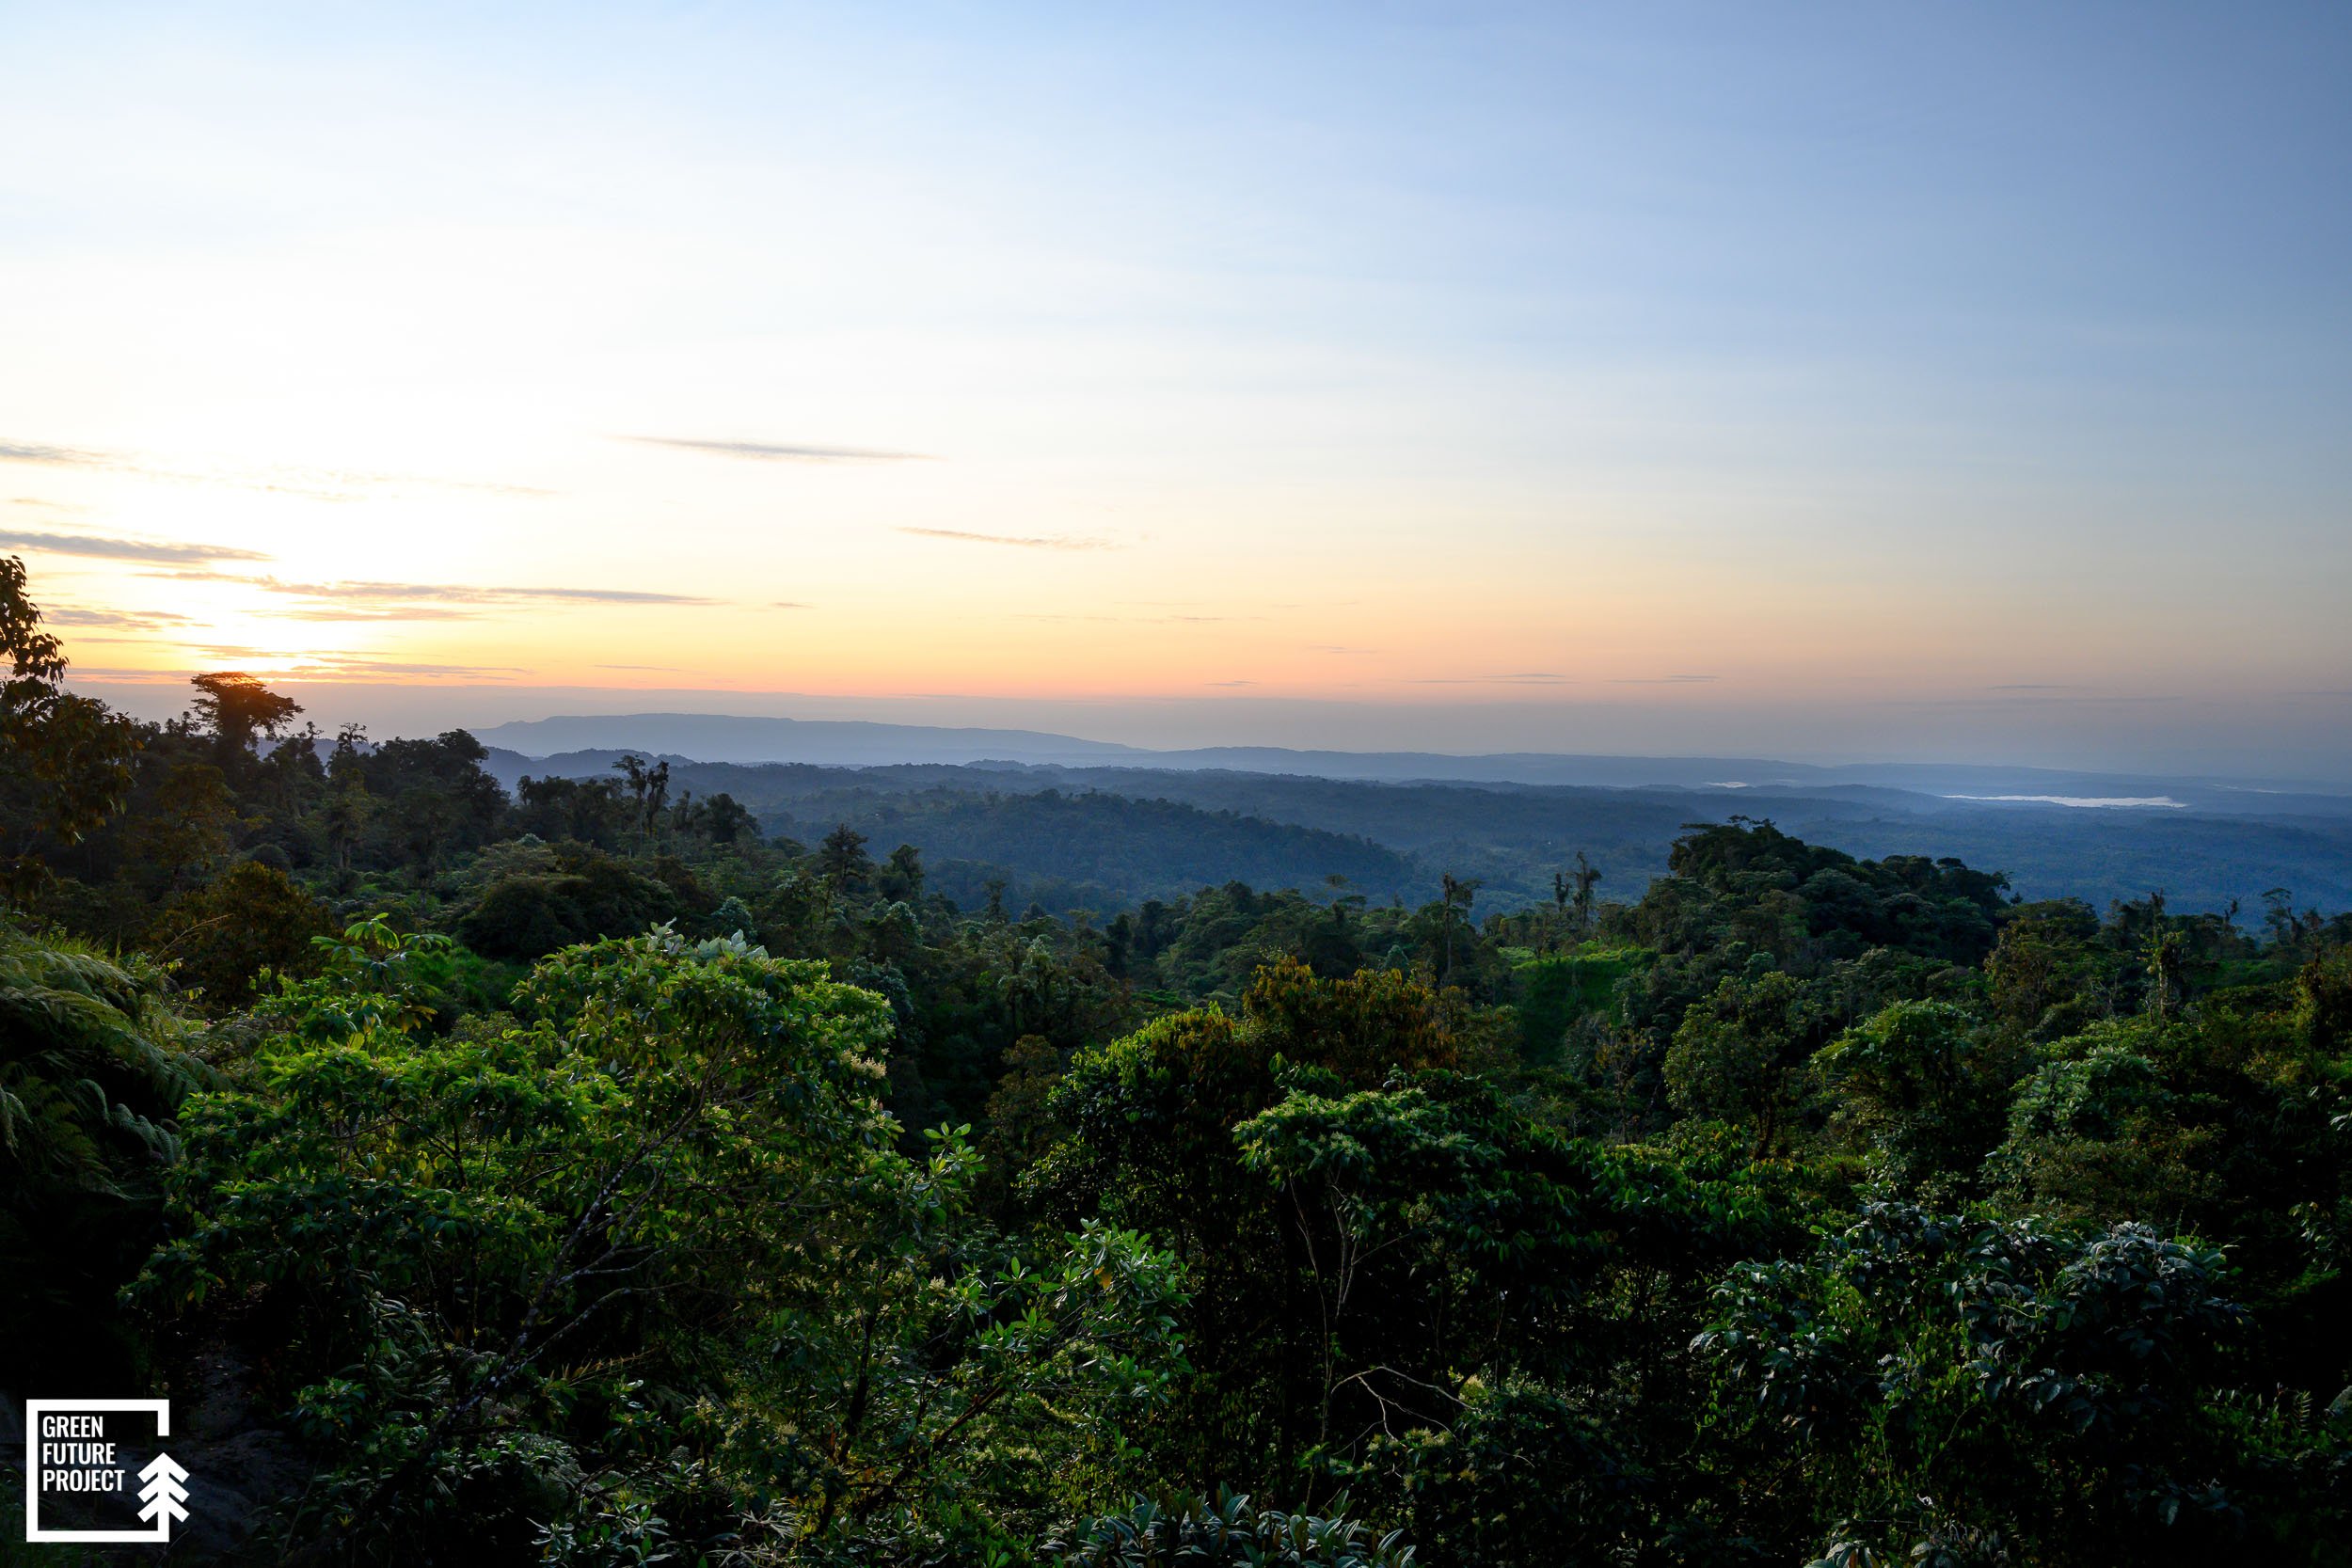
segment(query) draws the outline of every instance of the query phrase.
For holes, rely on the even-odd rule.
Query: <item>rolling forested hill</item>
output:
[[[1270,886],[1321,887],[1334,874],[1369,897],[1424,896],[1443,873],[1480,879],[1480,908],[1507,911],[1550,900],[1552,872],[1581,851],[1601,873],[1604,895],[1630,897],[1665,870],[1668,848],[1685,824],[1744,815],[1858,855],[1922,854],[2003,867],[2025,897],[2081,896],[2102,904],[2164,891],[2178,908],[2205,911],[2257,908],[2272,889],[2284,889],[2297,905],[2352,908],[2352,815],[2233,816],[2204,808],[2085,809],[2034,801],[1970,801],[1875,785],[1705,789],[1375,782],[1201,769],[942,764],[847,768],[800,764],[705,764],[672,758],[675,786],[703,795],[728,792],[774,831],[807,839],[843,821],[875,838],[899,832],[941,858],[973,863],[951,880],[1006,879],[1009,897],[1054,908],[1101,908],[1229,877]],[[526,773],[608,777],[621,752],[586,751],[540,760],[494,752],[488,767],[510,785]],[[908,816],[923,821],[925,839],[893,825]],[[1031,804],[1051,792],[1062,804]]]

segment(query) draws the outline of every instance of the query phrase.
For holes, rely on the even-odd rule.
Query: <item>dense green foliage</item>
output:
[[[0,957],[0,1390],[154,1392],[231,1415],[180,1456],[200,1476],[235,1475],[245,1513],[175,1546],[185,1557],[396,1563],[1839,1563],[2342,1562],[2352,1528],[2352,922],[2272,907],[2259,930],[2164,903],[2017,902],[2002,879],[1946,858],[1856,859],[1747,819],[1691,828],[1640,898],[1603,898],[1590,861],[1562,857],[1541,902],[1479,918],[1467,877],[1381,906],[1342,882],[1271,892],[1235,881],[1092,913],[950,896],[912,838],[882,856],[848,824],[776,837],[726,793],[696,799],[659,762],[502,790],[470,737],[326,744],[259,682],[210,675],[189,720],[143,729],[53,702],[61,667],[17,578],[4,620],[21,666],[0,784],[44,807],[15,842]],[[1084,857],[1100,807],[1065,796],[1039,808]]]

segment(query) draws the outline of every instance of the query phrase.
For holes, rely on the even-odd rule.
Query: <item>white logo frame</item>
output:
[[[146,1412],[154,1416],[156,1438],[169,1437],[169,1401],[162,1399],[32,1399],[26,1401],[25,1497],[26,1539],[28,1543],[80,1544],[168,1544],[170,1514],[160,1514],[152,1529],[107,1530],[83,1529],[41,1529],[39,1520],[40,1492],[38,1443],[41,1418],[48,1413],[103,1414]]]

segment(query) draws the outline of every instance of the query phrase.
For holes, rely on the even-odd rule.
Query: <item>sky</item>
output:
[[[2352,780],[2352,12],[2339,7],[1966,6],[65,6],[0,4],[0,552],[20,554],[83,687],[151,717],[179,710],[190,672],[238,667],[284,684],[326,728],[354,718],[411,732],[564,712],[678,709],[1031,726],[1124,741],[1984,761]]]

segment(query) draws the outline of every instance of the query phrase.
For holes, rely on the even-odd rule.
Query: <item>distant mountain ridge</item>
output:
[[[1757,758],[1621,756],[1541,752],[1455,754],[1420,752],[1367,752],[1254,746],[1157,750],[1022,729],[953,728],[854,721],[650,713],[628,715],[569,715],[504,723],[475,732],[485,744],[536,760],[630,752],[709,764],[794,764],[858,768],[932,764],[1216,770],[1367,782],[1694,789],[1735,799],[1747,791],[1793,791],[1813,797],[1860,786],[1989,805],[2059,806],[2071,801],[2158,801],[2164,805],[2124,809],[2189,809],[2240,816],[2352,816],[2352,786],[2324,784],[2122,774],[1999,765],[1905,763],[1822,765]]]
[[[2008,871],[2026,897],[2081,895],[2098,906],[2164,889],[2177,909],[2259,911],[2267,889],[2286,887],[2301,906],[2352,909],[2352,813],[2332,798],[2333,812],[2226,813],[2202,809],[2077,810],[2038,801],[1985,802],[1857,783],[1742,788],[1337,779],[1298,773],[1112,764],[916,763],[876,766],[709,763],[666,752],[674,795],[729,793],[775,832],[810,841],[845,823],[886,848],[905,841],[922,847],[960,903],[993,876],[1006,879],[1017,901],[1108,909],[1168,894],[1187,877],[1316,888],[1333,872],[1374,897],[1431,897],[1443,873],[1481,879],[1481,911],[1548,901],[1552,872],[1583,851],[1602,872],[1605,895],[1630,899],[1666,867],[1667,850],[1685,824],[1745,814],[1858,855],[1957,856],[1980,868]],[[524,775],[613,779],[620,748],[534,758],[499,748],[485,765],[510,788]]]
[[[970,762],[986,759],[1065,761],[1150,757],[1154,754],[1133,747],[1026,730],[918,726],[871,721],[662,713],[625,715],[569,715],[507,722],[475,732],[483,743],[534,757],[607,750],[671,754],[717,763],[798,762],[839,766],[869,766],[879,762]]]

